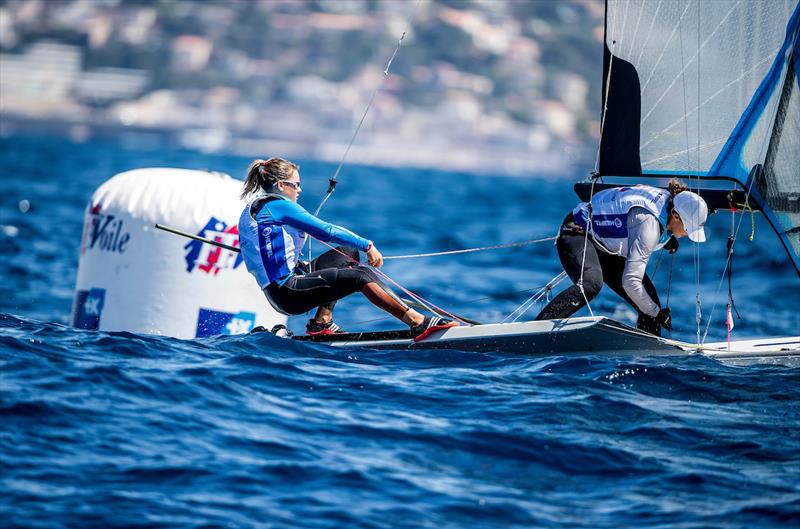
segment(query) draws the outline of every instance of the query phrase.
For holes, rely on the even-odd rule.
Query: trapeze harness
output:
[[[247,270],[253,275],[272,306],[281,313],[292,315],[300,314],[320,306],[332,309],[336,301],[362,289],[370,282],[380,282],[371,269],[359,265],[359,250],[366,251],[372,242],[342,227],[322,221],[294,202],[279,194],[266,194],[252,199],[244,209],[239,222],[240,247]],[[309,235],[323,242],[332,242],[343,246],[321,255],[306,266],[298,258]]]
[[[558,295],[542,311],[536,319],[557,319],[571,316],[599,293],[603,284],[607,285],[638,311],[638,328],[658,334],[659,326],[655,321],[660,304],[656,290],[645,271],[650,255],[669,241],[667,226],[670,192],[650,186],[638,185],[605,190],[595,194],[591,203],[580,203],[564,220],[556,243],[560,259],[565,271],[575,284]],[[579,285],[582,279],[583,291]]]

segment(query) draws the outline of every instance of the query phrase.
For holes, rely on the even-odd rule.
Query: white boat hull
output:
[[[311,337],[302,336],[295,339],[323,343],[334,346],[382,349],[448,349],[481,352],[504,352],[538,356],[556,356],[593,354],[637,356],[702,354],[725,362],[742,363],[786,363],[800,366],[800,337],[758,339],[732,342],[714,343],[701,346],[680,341],[657,337],[604,317],[581,317],[566,319],[454,327],[434,334],[422,342],[414,342],[407,331],[394,331]]]

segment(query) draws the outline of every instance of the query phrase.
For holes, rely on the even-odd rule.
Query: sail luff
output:
[[[708,173],[714,175],[725,175],[739,179],[742,183],[746,183],[750,171],[741,165],[741,154],[756,122],[761,116],[769,102],[770,96],[775,90],[780,80],[782,72],[787,61],[786,56],[787,52],[792,50],[797,40],[798,28],[800,24],[800,5],[797,5],[787,27],[784,41],[767,74],[756,91],[726,143],[723,147]]]

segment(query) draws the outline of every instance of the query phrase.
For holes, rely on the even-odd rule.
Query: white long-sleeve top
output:
[[[658,243],[661,237],[661,227],[657,218],[649,211],[640,207],[634,207],[628,212],[627,219],[628,238],[626,262],[622,279],[622,284],[625,291],[640,311],[653,317],[657,315],[660,309],[659,305],[648,295],[644,288],[643,279],[649,259],[654,251],[664,246]]]

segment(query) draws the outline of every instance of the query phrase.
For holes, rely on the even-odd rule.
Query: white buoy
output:
[[[167,168],[148,168],[124,172],[113,177],[96,190],[86,208],[72,318],[73,326],[78,328],[160,334],[183,338],[245,333],[258,325],[268,327],[286,323],[286,317],[273,309],[244,265],[239,253],[155,229],[158,222],[186,232],[238,247],[238,220],[245,203],[239,197],[243,183],[221,173]]]

